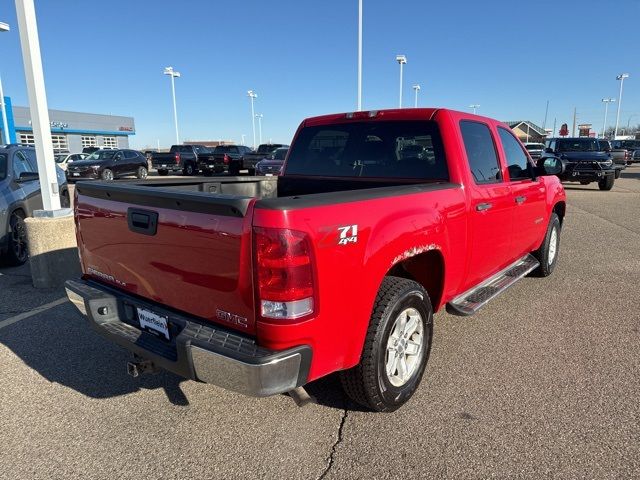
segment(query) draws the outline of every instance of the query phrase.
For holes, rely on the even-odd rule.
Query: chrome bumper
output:
[[[253,339],[234,332],[184,315],[169,311],[158,305],[138,299],[106,286],[92,282],[80,280],[66,282],[65,286],[68,298],[89,321],[93,329],[103,336],[162,368],[184,377],[212,384],[250,396],[267,396],[289,391],[306,383],[312,355],[310,347],[305,345],[281,351],[273,351],[258,346]],[[166,341],[140,329],[137,319],[136,307],[144,308],[168,317],[173,339]]]

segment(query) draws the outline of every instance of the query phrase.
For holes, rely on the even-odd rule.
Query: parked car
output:
[[[611,145],[613,149],[621,149],[627,151],[627,164],[630,164],[634,162],[634,152],[640,149],[640,140],[612,140]]]
[[[289,147],[279,147],[272,154],[260,161],[255,166],[255,175],[279,175],[282,173],[282,169]]]
[[[89,155],[84,153],[74,154],[65,153],[61,154],[59,153],[54,155],[54,159],[56,163],[62,170],[66,170],[69,163],[85,159]]]
[[[166,175],[170,172],[174,173],[181,172],[185,175],[190,176],[198,174],[200,168],[199,163],[202,162],[212,163],[212,152],[208,147],[200,145],[172,145],[169,152],[151,152],[151,159],[152,167],[157,169],[159,175]]]
[[[630,163],[640,163],[640,149],[636,149],[633,154],[631,158]]]
[[[65,283],[69,297],[97,332],[136,354],[128,366],[131,375],[161,367],[180,375],[259,397],[285,392],[339,370],[344,388],[353,400],[375,411],[394,411],[411,397],[421,381],[431,349],[434,312],[445,306],[456,315],[469,315],[530,272],[547,277],[558,265],[561,228],[567,199],[559,179],[564,163],[552,156],[536,167],[507,124],[471,114],[444,109],[398,109],[321,116],[303,121],[289,151],[282,176],[218,178],[215,183],[207,181],[145,185],[84,184],[78,192],[76,219],[83,278]],[[399,157],[404,146],[417,144],[434,151],[434,155]]]
[[[545,145],[541,143],[525,143],[524,145],[526,150],[528,151],[532,159],[536,160],[540,158],[545,149]]]
[[[5,262],[11,265],[22,265],[28,258],[28,246],[24,223],[24,219],[32,215],[33,211],[43,207],[36,157],[35,148],[19,145],[9,145],[0,148],[0,254]],[[60,168],[56,167],[57,179],[59,187],[61,207],[69,207],[69,194],[64,173]]]
[[[135,175],[140,179],[145,179],[148,173],[146,157],[138,151],[126,149],[120,149],[116,150],[98,150],[89,155],[86,159],[79,161],[75,161],[67,167],[66,175],[68,180],[103,179],[101,180],[110,181],[122,176]]]
[[[234,175],[239,175],[240,171],[242,168],[244,156],[251,153],[252,151],[249,147],[241,145],[221,145],[214,148],[212,158],[212,164],[206,164],[203,162],[200,163],[200,167],[205,173],[215,171],[221,172],[224,171]]]
[[[588,137],[560,137],[547,139],[545,145],[546,147],[542,159],[552,156],[563,161],[565,165],[564,171],[558,177],[564,182],[578,182],[584,185],[597,181],[600,190],[611,190],[615,180],[615,169],[609,153],[602,151],[597,139]]]
[[[278,144],[261,144],[255,152],[248,152],[243,155],[241,163],[238,167],[238,172],[243,169],[248,170],[248,175],[254,175],[256,172],[256,164],[260,161],[272,155],[278,149],[284,147],[288,148],[288,145]]]
[[[615,170],[615,179],[618,179],[623,171],[627,168],[627,163],[626,155],[621,156],[618,152],[622,151],[627,154],[626,150],[613,150],[610,141],[606,139],[597,139],[601,150],[609,155],[613,163],[613,167]]]

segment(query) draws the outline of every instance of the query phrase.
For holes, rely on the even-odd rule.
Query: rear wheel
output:
[[[433,312],[428,294],[421,285],[414,281],[398,277],[385,277],[378,292],[359,364],[351,369],[341,372],[340,376],[344,390],[352,400],[370,409],[383,412],[394,411],[410,399],[420,383],[430,354],[433,328]]]
[[[558,215],[554,211],[551,216],[543,243],[533,254],[540,263],[539,267],[532,273],[537,276],[544,277],[548,276],[552,273],[556,266],[559,254],[561,225]]]
[[[600,190],[607,191],[611,190],[614,184],[615,179],[614,175],[608,175],[603,179],[597,182]]]
[[[28,249],[26,231],[24,220],[24,215],[20,212],[13,212],[10,218],[9,224],[10,230],[9,234],[8,249],[6,258],[8,265],[17,266],[24,264],[28,258]]]
[[[112,170],[108,169],[104,169],[101,175],[101,178],[106,181],[110,181],[114,180],[114,175]]]
[[[235,175],[235,176],[239,175],[240,171],[240,167],[238,163],[236,162],[232,162],[229,166],[229,174],[231,175]]]
[[[148,175],[148,171],[147,170],[144,166],[140,166],[137,170],[136,175],[138,179],[146,179]]]
[[[619,170],[618,168],[615,172],[615,179],[616,179],[620,178],[621,172],[620,168]]]
[[[157,171],[160,176],[166,176],[168,174],[168,170],[164,169],[160,169]]]
[[[193,164],[192,163],[188,163],[184,166],[183,171],[183,175],[188,176],[193,176],[195,173],[195,169]]]

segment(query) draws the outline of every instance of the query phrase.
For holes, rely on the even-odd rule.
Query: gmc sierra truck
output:
[[[297,131],[280,177],[239,177],[116,185],[99,182],[76,184],[75,218],[83,276],[66,284],[67,294],[97,332],[134,353],[127,370],[133,375],[160,367],[182,376],[255,396],[294,392],[313,380],[339,371],[345,392],[355,401],[375,411],[394,411],[411,397],[420,382],[431,351],[434,312],[444,307],[454,315],[470,315],[531,271],[542,277],[551,274],[557,265],[566,198],[558,177],[564,164],[556,157],[534,163],[507,125],[488,118],[445,109],[398,109],[328,115],[304,120]]]
[[[169,152],[151,152],[151,161],[152,167],[157,169],[159,175],[164,176],[170,172],[176,172],[180,171],[186,176],[196,175],[199,170],[199,166],[200,162],[210,164],[214,163],[212,159],[213,156],[211,150],[204,146],[200,145],[171,145]]]

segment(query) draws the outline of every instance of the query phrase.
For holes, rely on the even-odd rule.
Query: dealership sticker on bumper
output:
[[[138,317],[141,328],[157,335],[160,335],[164,337],[168,340],[170,339],[168,327],[168,318],[165,316],[158,315],[145,309],[137,308]]]
[[[78,176],[81,174],[77,173],[74,172],[72,175],[77,177]]]

